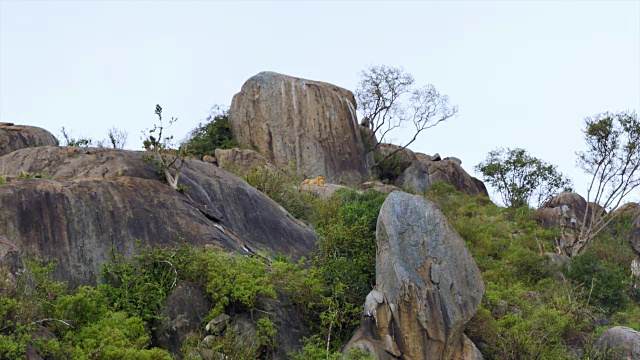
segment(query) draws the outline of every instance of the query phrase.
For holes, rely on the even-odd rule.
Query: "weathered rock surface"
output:
[[[638,221],[640,216],[640,204],[636,202],[631,202],[622,205],[617,208],[611,212],[611,215],[616,217],[621,216],[628,216],[634,221],[636,225],[640,225],[640,221]]]
[[[48,131],[39,127],[16,125],[9,123],[0,123],[0,156],[4,155],[19,149],[31,147],[54,145],[57,143],[56,138]]]
[[[609,356],[606,358],[627,359],[636,360],[640,359],[640,332],[628,327],[617,326],[606,330],[602,334],[594,346],[602,353]]]
[[[293,164],[304,176],[309,178],[321,175],[328,179],[341,180],[348,182],[359,182],[370,177],[370,173],[356,115],[356,103],[353,94],[349,91],[331,84],[288,76],[272,72],[262,72],[247,80],[239,93],[234,96],[229,113],[229,121],[232,132],[239,143],[250,148],[256,148],[270,161],[279,166],[287,167]]]
[[[345,351],[354,347],[368,351],[378,359],[457,359],[463,354],[470,359],[475,359],[478,355],[467,342],[463,333],[466,324],[476,312],[484,293],[484,286],[480,272],[464,242],[433,203],[421,197],[401,192],[392,192],[381,208],[377,228],[376,287],[367,297],[361,326],[346,346]]]
[[[0,186],[0,234],[12,240],[25,257],[57,258],[59,263],[53,275],[58,279],[69,281],[72,286],[95,282],[97,269],[109,259],[109,250],[113,248],[127,256],[135,254],[137,239],[144,245],[169,246],[187,242],[197,245],[214,244],[243,253],[262,250],[289,255],[295,259],[308,254],[314,247],[317,237],[313,231],[259,191],[240,179],[208,163],[192,160],[183,167],[180,183],[188,188],[185,194],[179,193],[157,180],[158,176],[155,167],[143,163],[140,152],[109,149],[86,149],[49,146],[18,150],[0,158],[9,176],[14,178],[21,172],[45,175],[51,179],[14,179]]]
[[[422,195],[430,188],[431,184],[429,173],[428,165],[420,162],[414,162],[396,179],[395,184],[396,186],[411,192]]]
[[[388,194],[394,191],[397,191],[402,190],[395,186],[383,184],[376,182],[365,182],[361,184],[360,183],[359,190],[362,191],[366,191],[370,189],[372,189],[380,193],[384,194]]]
[[[228,171],[235,172],[238,170],[247,171],[257,171],[261,170],[276,171],[276,166],[259,153],[253,150],[247,149],[239,149],[235,148],[233,149],[215,149],[215,156],[218,166],[223,169]]]
[[[188,284],[179,284],[164,301],[161,311],[162,320],[154,326],[156,327],[153,333],[154,337],[154,345],[167,350],[174,354],[179,354],[183,343],[189,334],[201,325],[202,321],[209,312],[212,306],[203,290],[199,287]]]
[[[544,228],[560,228],[561,232],[561,236],[558,246],[563,253],[574,255],[578,254],[586,245],[585,241],[578,238],[585,217],[585,211],[587,211],[587,225],[591,222],[590,218],[595,205],[592,204],[588,207],[585,199],[577,193],[565,192],[550,198],[534,215],[534,219],[538,221]]]
[[[456,157],[445,157],[445,158],[441,160],[446,161],[451,161],[455,163],[456,165],[461,166],[462,162],[461,159],[460,159]]]
[[[317,185],[312,185],[304,184],[306,185],[301,185],[300,190],[312,192],[321,198],[326,199],[331,198],[335,192],[339,190],[348,187],[341,185],[328,183],[323,186]]]
[[[441,181],[454,186],[457,190],[470,195],[481,194],[488,195],[486,187],[482,181],[469,175],[461,166],[454,161],[448,160],[442,160],[438,161],[430,161],[426,162],[429,168],[429,172],[430,180],[432,184],[437,181]]]
[[[14,290],[17,281],[17,277],[26,267],[17,245],[16,246],[4,236],[0,236],[0,285],[4,285],[4,290],[6,290],[10,293]],[[3,290],[1,286],[0,290]]]
[[[407,165],[414,163],[419,161],[417,155],[411,150],[407,148],[400,150],[402,146],[395,145],[393,144],[381,143],[377,149],[376,148],[376,153],[380,156],[385,156],[395,151],[399,151],[393,156],[397,156],[399,160],[407,163]]]

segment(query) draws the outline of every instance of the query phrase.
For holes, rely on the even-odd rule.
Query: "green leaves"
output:
[[[205,155],[214,156],[216,148],[225,149],[239,147],[238,143],[233,136],[230,127],[228,117],[228,110],[218,106],[214,106],[211,111],[205,122],[198,125],[198,127],[191,132],[187,141],[190,155],[201,158]]]
[[[538,207],[555,194],[565,191],[571,191],[571,181],[558,171],[556,166],[545,162],[528,154],[525,150],[520,148],[510,149],[499,148],[490,152],[485,161],[476,165],[475,169],[483,174],[483,179],[499,192],[505,205],[513,208],[527,206],[532,200]]]

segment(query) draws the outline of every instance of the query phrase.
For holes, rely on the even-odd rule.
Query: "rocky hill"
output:
[[[98,268],[108,260],[110,249],[131,256],[136,250],[136,241],[154,246],[173,246],[186,242],[196,245],[214,244],[243,254],[270,253],[281,253],[296,259],[311,252],[317,239],[314,231],[288,214],[282,207],[240,179],[210,164],[198,161],[188,161],[183,170],[183,183],[189,190],[184,193],[174,191],[160,181],[154,166],[144,163],[140,152],[122,150],[46,146],[19,150],[0,157],[6,176],[6,183],[0,186],[0,233],[21,250],[25,257],[57,258],[56,278],[74,285],[95,283]]]
[[[358,123],[353,93],[333,85],[264,71],[249,79],[234,97],[225,130],[245,149],[210,149],[201,160],[185,157],[177,191],[166,184],[150,152],[58,146],[54,135],[43,129],[0,122],[0,358],[279,359],[512,359],[637,358],[640,335],[635,329],[639,312],[636,281],[640,276],[638,205],[633,203],[588,246],[574,243],[577,223],[586,214],[587,202],[577,194],[565,193],[551,198],[541,209],[505,209],[491,203],[484,183],[466,173],[459,158],[418,153],[390,144],[377,144],[374,150],[361,141],[368,128]],[[373,169],[374,160],[398,149],[398,153]],[[627,275],[630,262],[635,279]]]

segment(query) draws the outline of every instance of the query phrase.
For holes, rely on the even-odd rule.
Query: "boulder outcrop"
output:
[[[295,259],[308,254],[314,247],[317,237],[314,231],[294,218],[279,205],[242,180],[211,164],[195,160],[187,162],[182,170],[180,181],[187,189],[185,193],[175,191],[158,180],[158,174],[153,165],[143,163],[140,152],[121,150],[46,146],[15,151],[0,158],[11,181],[0,185],[0,234],[12,240],[25,257],[57,258],[58,265],[54,273],[54,278],[69,281],[71,286],[96,282],[97,269],[109,259],[109,252],[112,248],[128,257],[136,253],[136,239],[144,245],[169,246],[187,242],[197,245],[213,244],[245,254],[265,250],[270,252],[287,254]],[[20,173],[39,174],[40,178],[17,178]]]
[[[356,116],[356,103],[353,93],[345,89],[326,83],[293,77],[271,72],[262,72],[247,80],[239,93],[234,96],[229,113],[229,121],[231,129],[236,139],[241,145],[258,149],[268,160],[277,165],[287,167],[292,164],[306,177],[323,176],[329,180],[353,183],[359,182],[370,177],[369,167]]]
[[[628,327],[616,326],[604,331],[596,342],[595,346],[601,354],[606,355],[606,358],[625,359],[629,359],[636,360],[640,359],[640,332]]]
[[[437,181],[441,181],[454,186],[459,191],[470,195],[481,194],[488,195],[486,187],[482,181],[469,175],[458,163],[457,161],[451,160],[440,160],[438,161],[425,161],[429,168],[429,174],[430,182],[433,183]]]
[[[11,123],[0,123],[0,156],[4,155],[19,149],[31,147],[54,145],[58,144],[56,138],[47,130],[37,127],[31,126],[15,125]]]
[[[551,198],[534,214],[534,218],[545,228],[560,228],[561,232],[561,237],[557,245],[560,252],[573,256],[578,254],[586,245],[585,240],[578,237],[585,219],[585,212],[587,212],[586,221],[587,225],[591,223],[592,210],[595,208],[601,208],[592,203],[587,206],[587,202],[580,194],[569,192],[565,192]]]
[[[463,333],[466,325],[476,312],[484,293],[484,286],[480,272],[463,240],[455,231],[435,204],[421,197],[397,191],[390,194],[382,206],[377,225],[376,287],[367,297],[361,325],[345,348],[345,352],[352,348],[364,349],[377,359],[478,359],[479,353]]]
[[[261,170],[276,171],[276,166],[259,153],[253,150],[247,149],[239,149],[236,148],[232,149],[215,149],[215,157],[219,167],[225,170],[233,172],[240,169],[243,171],[257,171]]]
[[[201,287],[188,284],[179,284],[172,291],[163,303],[161,311],[162,319],[156,323],[153,332],[154,345],[167,350],[174,354],[179,354],[183,343],[202,322],[210,310],[212,305]]]

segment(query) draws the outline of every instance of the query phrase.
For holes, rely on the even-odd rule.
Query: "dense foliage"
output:
[[[198,158],[200,158],[206,155],[215,156],[215,149],[219,148],[224,149],[239,147],[239,145],[233,136],[230,127],[228,117],[228,111],[219,106],[214,106],[204,123],[200,123],[190,134],[186,142],[188,145],[190,154]]]

